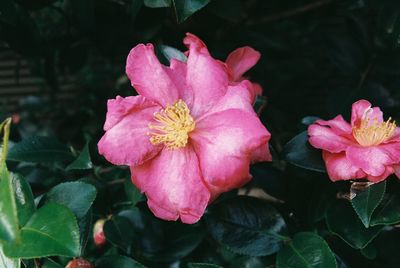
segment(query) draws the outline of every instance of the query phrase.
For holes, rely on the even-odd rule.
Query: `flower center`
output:
[[[377,145],[383,142],[392,137],[397,127],[395,121],[390,118],[386,121],[380,122],[376,119],[371,120],[367,115],[370,111],[368,109],[364,114],[359,125],[353,127],[352,132],[354,137],[360,145],[365,146],[370,146]]]
[[[190,114],[190,110],[186,104],[183,100],[178,100],[175,104],[169,105],[164,109],[154,114],[154,120],[158,122],[155,124],[149,124],[148,126],[152,131],[147,134],[150,136],[150,141],[153,145],[157,145],[163,143],[167,148],[171,149],[175,149],[185,147],[188,141],[189,135],[188,135],[195,127],[195,122]]]

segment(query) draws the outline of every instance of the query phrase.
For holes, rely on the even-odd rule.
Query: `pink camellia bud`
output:
[[[101,247],[102,246],[106,243],[106,239],[103,231],[103,227],[106,220],[107,219],[100,219],[95,223],[93,231],[93,236],[94,242],[97,247]]]
[[[65,268],[94,268],[94,267],[91,263],[86,260],[82,259],[74,259],[69,262]]]

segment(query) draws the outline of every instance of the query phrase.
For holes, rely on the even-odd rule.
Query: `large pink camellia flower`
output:
[[[131,50],[127,59],[126,72],[133,86],[140,95],[123,98],[119,97],[108,101],[108,110],[104,128],[106,132],[98,144],[99,152],[113,164],[130,166],[133,183],[147,196],[149,207],[156,216],[166,220],[175,220],[179,218],[185,223],[195,223],[201,218],[207,205],[221,193],[241,186],[250,180],[249,162],[272,158],[266,149],[261,155],[260,148],[270,140],[270,134],[260,122],[252,107],[252,85],[247,79],[235,84],[230,83],[225,64],[211,57],[207,50],[188,34],[184,41],[189,50],[187,63],[172,59],[169,67],[161,65],[155,55],[152,44],[140,44]]]
[[[347,123],[340,114],[330,121],[318,120],[308,128],[309,140],[310,144],[315,147],[323,150],[323,156],[329,177],[333,181],[365,178],[372,182],[378,182],[383,180],[394,173],[400,178],[400,128],[397,128],[395,122],[390,119],[384,122],[382,111],[377,107],[371,108],[371,104],[365,100],[356,101],[352,106],[351,124]]]

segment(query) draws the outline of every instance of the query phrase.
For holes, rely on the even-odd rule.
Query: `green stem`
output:
[[[10,130],[10,128],[12,120],[11,118],[6,118],[0,125],[0,131],[3,131],[3,140],[1,158],[1,162],[4,163],[6,162],[8,151],[8,145]]]

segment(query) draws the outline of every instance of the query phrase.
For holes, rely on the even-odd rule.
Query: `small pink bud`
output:
[[[106,239],[103,231],[103,227],[106,220],[107,219],[100,219],[95,223],[93,231],[93,236],[94,242],[97,247],[101,247],[102,246],[106,243]]]
[[[65,268],[94,268],[94,267],[91,263],[86,260],[82,259],[74,259],[69,262]]]

